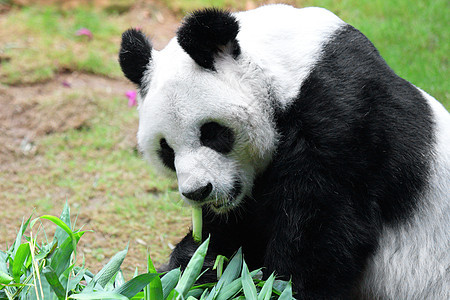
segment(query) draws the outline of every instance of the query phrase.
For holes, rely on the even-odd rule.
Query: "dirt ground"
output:
[[[64,71],[47,82],[23,86],[7,86],[0,83],[0,209],[5,213],[0,223],[0,243],[2,251],[6,243],[12,242],[20,225],[20,219],[33,211],[33,201],[12,202],[1,197],[6,193],[13,194],[27,188],[26,185],[15,185],[7,190],[2,178],[11,182],[20,181],[17,174],[27,170],[32,170],[34,176],[43,176],[50,169],[42,167],[44,158],[38,146],[40,138],[72,129],[82,129],[97,111],[88,96],[75,102],[61,100],[51,105],[44,105],[47,99],[64,95],[67,89],[87,91],[92,94],[111,95],[123,95],[124,91],[134,89],[133,85],[124,79],[114,79],[88,74]],[[173,37],[180,19],[156,1],[138,1],[124,16],[130,20],[130,24],[139,24],[145,32],[150,33],[154,47],[159,50]],[[110,245],[110,237],[100,230],[96,233],[95,228],[100,228],[105,224],[99,223],[89,226],[90,222],[96,218],[95,211],[100,209],[103,199],[91,203],[79,216],[78,224],[88,224],[87,229],[93,229],[94,233],[88,233],[82,238],[83,246],[82,253],[89,254],[100,248],[116,248],[123,249],[123,245]],[[124,272],[130,274],[137,265],[142,271],[146,263],[142,249],[147,247],[145,241],[139,238],[130,242],[142,245],[141,249],[131,247],[125,264],[127,268]],[[96,272],[114,252],[97,253],[97,259],[88,260],[87,267]],[[135,138],[137,123],[130,128],[125,128],[123,134],[127,141],[126,147],[135,147],[136,142]],[[67,191],[55,187],[55,191],[51,191],[53,196],[67,198]],[[3,6],[0,10],[0,19],[7,13],[8,9]],[[59,215],[61,207],[56,210],[46,211],[47,214]],[[161,237],[160,246],[169,243]],[[170,220],[168,226],[180,226]],[[76,6],[80,1],[67,1]],[[109,1],[99,1],[100,6]],[[186,223],[190,221],[185,219],[180,221]],[[146,230],[144,226],[139,230]],[[23,0],[23,5],[28,3]]]

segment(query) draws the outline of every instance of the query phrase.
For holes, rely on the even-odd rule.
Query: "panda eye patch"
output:
[[[175,167],[174,163],[175,155],[174,151],[168,144],[167,142],[163,137],[160,141],[160,149],[157,151],[160,158],[165,166],[174,171],[175,171]]]
[[[201,134],[200,139],[202,145],[210,148],[220,153],[224,154],[229,153],[232,149],[234,142],[234,136],[233,131],[229,128],[221,125],[215,122],[209,122],[202,125],[200,129]]]

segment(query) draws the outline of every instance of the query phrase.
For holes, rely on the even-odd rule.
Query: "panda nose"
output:
[[[212,189],[212,184],[210,183],[206,184],[208,185],[198,188],[198,189],[191,192],[182,192],[182,195],[189,199],[196,201],[200,201],[204,199],[211,193]]]

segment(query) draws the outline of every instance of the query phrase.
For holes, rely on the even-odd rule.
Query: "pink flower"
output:
[[[136,91],[132,90],[130,90],[125,93],[125,94],[128,99],[128,106],[130,107],[135,106],[137,105],[136,98],[137,94]]]
[[[62,85],[67,88],[70,88],[71,87],[71,83],[69,81],[65,80],[63,82],[62,80]]]
[[[83,35],[88,37],[90,41],[93,37],[93,34],[92,33],[89,29],[85,28],[82,28],[80,29],[76,32],[77,37],[78,36],[83,36]]]

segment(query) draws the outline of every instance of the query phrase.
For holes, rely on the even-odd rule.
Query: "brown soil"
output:
[[[0,145],[4,145],[0,149],[0,170],[8,168],[10,161],[34,155],[36,151],[35,140],[42,136],[71,129],[80,129],[87,125],[87,121],[95,114],[95,105],[89,97],[82,97],[73,102],[65,98],[65,90],[69,88],[73,90],[86,90],[93,94],[98,93],[100,89],[107,94],[122,94],[124,90],[132,88],[127,82],[120,80],[114,80],[86,74],[71,73],[58,75],[52,80],[46,83],[27,86],[0,86],[0,129]],[[48,99],[56,99],[57,100],[47,104]]]

